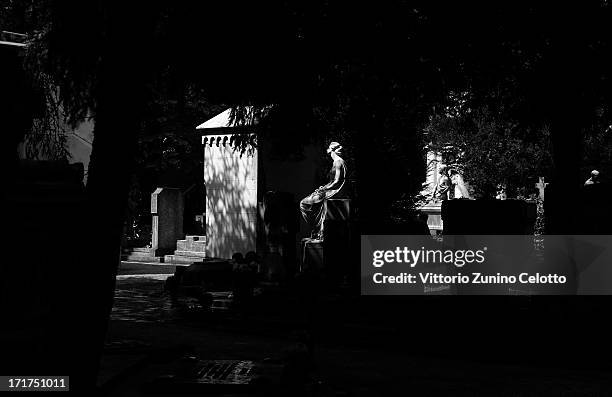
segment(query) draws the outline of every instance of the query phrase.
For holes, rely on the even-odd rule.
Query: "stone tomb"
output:
[[[227,109],[195,128],[202,134],[204,161],[204,182],[206,191],[205,220],[207,244],[206,252],[209,257],[229,259],[236,251],[245,254],[249,251],[257,251],[264,262],[272,256],[280,254],[282,263],[294,262],[297,251],[299,241],[294,234],[300,233],[297,200],[307,195],[316,184],[317,161],[321,156],[323,144],[309,144],[298,154],[292,153],[285,156],[278,156],[272,143],[256,132],[258,120],[254,119],[245,125],[237,125],[231,116],[231,109]],[[238,134],[249,137],[255,143],[245,154],[237,149],[233,137]],[[283,224],[267,224],[265,219],[270,220],[271,213],[283,212]],[[265,200],[274,196],[283,196],[282,204],[276,200]],[[279,236],[275,227],[282,229],[282,243],[278,241]],[[302,228],[303,237],[310,231]],[[279,250],[279,244],[284,246]],[[294,247],[285,247],[290,244]]]
[[[177,240],[183,237],[183,217],[184,203],[182,191],[176,188],[162,187],[158,187],[151,195],[152,234],[151,247],[123,248],[122,253],[122,260],[140,262],[161,262],[163,257],[175,251],[177,247]]]
[[[423,188],[421,192],[421,196],[426,197],[428,202],[419,208],[419,210],[428,216],[427,221],[427,225],[433,235],[443,232],[443,223],[441,215],[441,201],[437,200],[433,197],[436,187],[440,181],[440,170],[444,165],[442,162],[442,155],[425,147],[426,153],[426,181],[422,184]]]

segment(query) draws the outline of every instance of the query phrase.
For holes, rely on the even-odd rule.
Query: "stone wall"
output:
[[[441,154],[430,150],[426,150],[426,180],[423,184],[423,190],[421,191],[421,195],[428,197],[432,195],[439,181],[440,177],[440,170],[443,165],[442,160]]]

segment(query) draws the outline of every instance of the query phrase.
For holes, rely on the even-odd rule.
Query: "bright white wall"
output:
[[[257,179],[258,167],[256,150],[251,155],[244,154],[240,155],[229,142],[232,134],[207,135],[203,137],[209,140],[204,143],[204,180],[206,191],[206,221],[207,255],[220,258],[231,258],[233,253],[238,252],[244,253],[256,250],[257,194]]]

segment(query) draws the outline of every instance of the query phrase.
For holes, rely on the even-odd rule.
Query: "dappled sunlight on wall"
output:
[[[247,252],[256,248],[257,173],[257,152],[250,154],[242,154],[234,149],[231,138],[231,134],[205,135],[203,139],[204,149],[204,181],[206,189],[206,221],[207,251],[208,255],[213,257],[228,258],[235,252]]]

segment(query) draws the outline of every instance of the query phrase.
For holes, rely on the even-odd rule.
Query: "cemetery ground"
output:
[[[143,388],[158,377],[170,374],[189,356],[201,359],[250,360],[273,364],[269,377],[275,386],[265,392],[255,390],[245,395],[293,395],[338,396],[405,395],[424,396],[603,396],[612,394],[607,350],[580,336],[565,314],[535,297],[511,297],[512,301],[491,297],[499,309],[497,315],[489,310],[484,320],[473,300],[461,299],[462,310],[451,309],[440,312],[441,297],[425,300],[414,297],[359,297],[348,293],[328,292],[300,294],[291,286],[285,288],[262,286],[248,308],[209,311],[196,299],[185,297],[173,298],[164,288],[165,279],[173,272],[173,266],[137,264],[123,262],[117,277],[115,297],[98,384],[103,395],[144,395],[152,390]],[[582,352],[586,356],[601,355],[597,362],[579,359]],[[228,391],[213,390],[207,395],[227,395]],[[479,328],[467,326],[480,317]],[[176,389],[166,395],[180,394]]]

